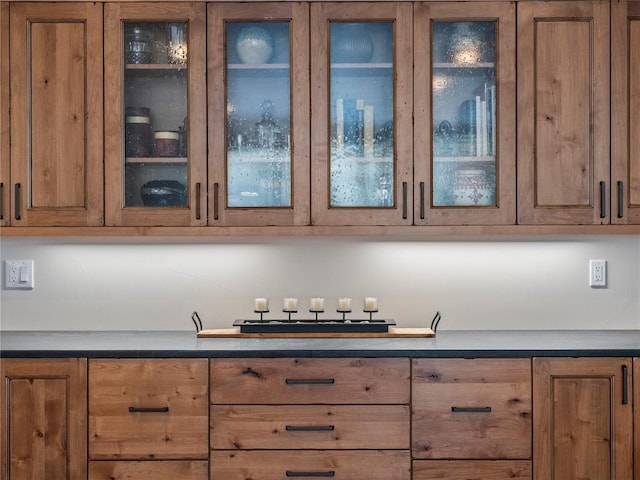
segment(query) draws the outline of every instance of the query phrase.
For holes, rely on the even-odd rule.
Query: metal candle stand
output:
[[[317,323],[318,319],[318,314],[324,312],[324,309],[320,309],[316,310],[312,309],[309,309],[309,312],[315,314],[315,320]]]
[[[255,313],[259,313],[260,315],[260,322],[262,323],[264,322],[263,315],[265,313],[269,313],[269,312],[268,308],[267,310],[254,310]]]
[[[288,314],[288,318],[287,321],[290,322],[292,321],[291,317],[292,313],[297,313],[298,311],[297,309],[293,310],[285,309],[283,309],[283,312]]]
[[[370,310],[365,309],[363,310],[365,313],[369,313],[369,321],[370,321],[374,320],[372,319],[373,313],[377,313],[378,311],[378,309],[374,309]]]

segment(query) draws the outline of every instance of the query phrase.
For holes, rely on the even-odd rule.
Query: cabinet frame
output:
[[[104,46],[105,64],[111,67],[105,69],[105,191],[106,224],[110,226],[201,226],[206,224],[206,108],[202,99],[206,98],[205,79],[205,5],[201,3],[150,3],[106,3],[105,8]],[[122,72],[124,68],[123,47],[123,21],[144,22],[188,22],[188,90],[187,95],[188,167],[188,206],[179,208],[147,207],[124,207],[124,97],[123,92],[124,80]]]
[[[453,2],[415,3],[414,17],[414,62],[415,76],[414,109],[415,113],[414,132],[414,224],[419,225],[469,225],[514,224],[516,219],[516,195],[515,191],[516,177],[516,76],[515,65],[516,11],[515,2],[475,2],[471,3]],[[437,21],[487,21],[496,20],[496,77],[497,103],[496,116],[497,134],[495,162],[496,174],[496,206],[432,206],[433,166],[432,89],[431,23]]]
[[[3,66],[0,69],[0,226],[5,226],[10,224],[11,213],[10,212],[11,205],[9,192],[10,188],[10,117],[9,113],[10,99],[9,91],[10,80],[8,64],[9,62],[9,30],[10,26],[9,15],[9,4],[3,1],[0,5],[0,64]]]

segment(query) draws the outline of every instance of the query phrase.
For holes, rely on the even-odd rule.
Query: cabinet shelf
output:
[[[137,164],[135,165],[152,163],[159,164],[179,164],[183,163],[186,164],[188,160],[186,157],[125,157],[125,164]]]
[[[448,163],[461,162],[471,162],[478,163],[495,162],[495,156],[439,156],[434,158],[434,162]]]
[[[389,62],[388,63],[332,63],[331,66],[332,69],[393,69],[393,64]]]
[[[227,66],[228,70],[288,70],[290,66],[288,63],[278,63],[270,64],[266,63],[264,64],[230,64]]]
[[[461,70],[470,69],[491,69],[496,67],[495,63],[491,62],[485,62],[470,64],[441,63],[440,62],[436,63],[433,63],[433,69],[457,69]]]
[[[187,70],[187,64],[126,64],[125,67],[126,70],[138,70],[147,71],[168,70],[172,70],[176,71]]]

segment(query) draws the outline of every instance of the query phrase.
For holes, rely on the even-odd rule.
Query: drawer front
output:
[[[208,462],[204,461],[93,461],[89,463],[89,480],[126,480],[130,479],[141,480],[208,480]]]
[[[383,359],[371,359],[367,358],[347,359],[325,358],[327,359],[211,359],[211,403],[218,404],[403,404],[409,403],[410,387],[410,360],[405,358]]]
[[[500,460],[496,461],[478,460],[455,460],[451,461],[443,460],[422,460],[413,462],[413,480],[502,480],[532,480],[532,466],[530,461],[518,460]]]
[[[409,451],[346,451],[292,451],[288,452],[276,451],[211,451],[211,479],[238,480],[254,479],[255,480],[314,479],[331,478],[335,480],[411,480]]]
[[[208,458],[208,361],[204,359],[118,359],[114,360],[91,360],[89,368],[89,454],[91,459],[145,459]]]
[[[382,449],[410,449],[410,412],[408,406],[395,405],[387,406],[371,406],[367,405],[353,406],[290,406],[221,406],[213,405],[211,409],[211,449],[354,449],[359,448]]]
[[[529,359],[421,359],[413,361],[412,408],[412,445],[414,458],[530,459],[531,455],[531,387],[531,363]]]

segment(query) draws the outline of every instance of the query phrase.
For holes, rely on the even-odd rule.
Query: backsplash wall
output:
[[[227,327],[238,318],[253,318],[254,297],[269,296],[271,311],[266,318],[282,318],[283,297],[298,297],[300,317],[308,318],[309,297],[326,297],[326,313],[320,318],[337,318],[335,311],[338,296],[353,297],[354,317],[362,318],[362,298],[369,295],[379,298],[379,318],[393,318],[401,326],[427,326],[437,309],[443,316],[440,329],[640,329],[640,236],[583,236],[485,241],[405,241],[344,238],[282,238],[216,239],[208,244],[177,240],[52,238],[0,239],[4,286],[4,259],[35,259],[35,289],[31,291],[1,290],[0,330],[193,330],[190,315],[197,309],[206,328]],[[594,289],[588,286],[588,259],[608,260],[608,288]]]

